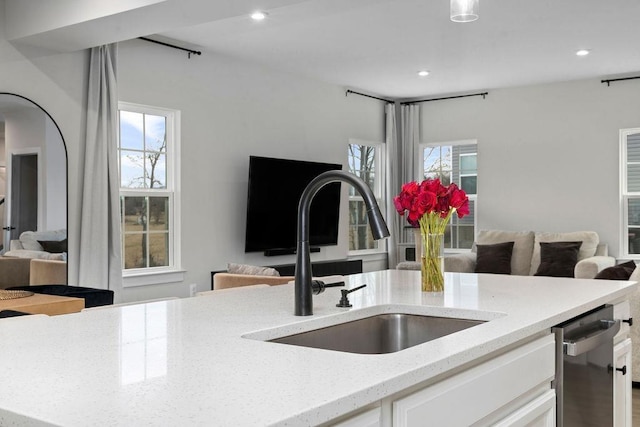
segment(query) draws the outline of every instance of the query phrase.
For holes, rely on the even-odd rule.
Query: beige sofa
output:
[[[615,265],[615,258],[608,255],[608,249],[606,244],[601,244],[597,233],[590,231],[584,231],[561,233],[522,231],[486,230],[480,230],[474,244],[474,249],[470,252],[445,257],[445,272],[474,272],[476,265],[476,245],[487,245],[508,242],[514,242],[511,260],[511,275],[534,275],[540,264],[540,242],[557,242],[582,241],[578,256],[578,261],[574,269],[574,278],[594,278],[602,269]]]
[[[257,275],[239,274],[220,272],[213,275],[214,282],[213,289],[216,290],[255,285],[260,284],[266,284],[272,286],[286,284],[295,278],[291,276],[275,276]]]
[[[19,239],[11,240],[9,250],[4,254],[7,256],[23,258],[42,259],[63,261],[67,260],[66,242],[67,238],[66,230],[62,229],[61,230],[41,231],[26,231],[20,234]]]

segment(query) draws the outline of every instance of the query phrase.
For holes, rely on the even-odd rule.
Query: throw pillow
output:
[[[494,230],[480,230],[477,237],[477,244],[492,244],[513,241],[514,245],[512,253],[511,268],[511,274],[516,275],[530,275],[532,254],[534,247],[534,232],[530,231],[524,231],[518,232],[514,231]]]
[[[476,259],[475,273],[511,274],[511,261],[514,244],[514,241],[485,245],[477,244],[476,247],[477,254]]]
[[[540,264],[534,276],[569,277],[574,277],[574,270],[578,260],[578,255],[582,242],[540,242]]]
[[[635,271],[636,265],[634,261],[630,261],[621,264],[603,269],[595,277],[595,279],[616,280],[629,280],[630,276]]]
[[[38,243],[43,247],[44,251],[51,253],[62,253],[67,252],[67,239],[59,241],[42,241],[38,240]]]
[[[229,263],[228,262],[227,269],[228,272],[234,274],[256,275],[269,276],[280,276],[279,272],[273,268],[241,264]]]
[[[533,251],[531,262],[530,275],[533,275],[537,270],[541,261],[540,252],[540,242],[574,242],[581,241],[582,244],[578,253],[578,262],[589,257],[594,256],[597,250],[599,242],[599,237],[597,233],[592,231],[581,231],[577,232],[554,233],[550,232],[535,232]]]

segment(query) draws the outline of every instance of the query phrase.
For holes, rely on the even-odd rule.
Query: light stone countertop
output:
[[[314,316],[300,317],[293,316],[293,285],[251,287],[217,291],[206,296],[103,309],[55,317],[29,316],[0,320],[0,383],[0,425],[121,426],[155,425],[170,426],[216,426],[315,425],[348,413],[438,375],[451,372],[476,359],[545,330],[604,303],[626,299],[636,286],[634,282],[446,273],[445,293],[435,294],[421,293],[418,272],[392,270],[347,276],[347,289],[366,283],[367,287],[349,295],[353,309],[337,308],[341,288],[332,288],[314,298]],[[259,339],[271,338],[382,312],[400,312],[490,320],[482,324],[399,352],[380,355],[353,354],[265,342]]]

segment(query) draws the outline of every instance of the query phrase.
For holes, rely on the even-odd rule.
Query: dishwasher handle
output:
[[[620,329],[620,320],[598,320],[598,331],[568,340],[563,340],[564,355],[575,356],[588,352],[613,339]]]

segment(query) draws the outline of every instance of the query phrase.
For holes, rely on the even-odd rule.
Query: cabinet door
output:
[[[394,401],[392,407],[394,427],[453,426],[469,426],[491,415],[500,409],[546,384],[549,388],[555,373],[555,341],[553,335],[548,335],[503,354],[442,381]]]
[[[381,408],[375,408],[338,423],[334,424],[333,423],[333,427],[380,427],[381,425],[380,419],[381,413]]]
[[[632,366],[632,346],[631,339],[627,338],[614,347],[614,362],[616,371],[614,373],[614,426],[619,427],[632,427],[631,423],[632,415],[631,407],[632,403],[631,385],[632,374],[631,370]]]
[[[517,427],[521,426],[525,427],[550,427],[555,426],[556,420],[556,402],[554,390],[550,390],[517,410],[499,422],[494,425],[494,427]]]

